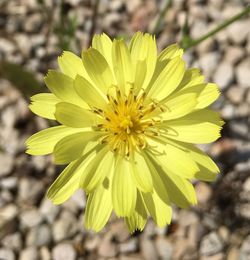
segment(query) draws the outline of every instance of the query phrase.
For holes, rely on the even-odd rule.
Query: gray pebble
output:
[[[214,255],[222,251],[224,247],[224,246],[220,238],[216,232],[211,232],[202,239],[200,247],[200,254],[202,255],[209,256]]]
[[[74,248],[71,244],[66,243],[62,243],[55,246],[52,251],[52,259],[55,260],[75,260],[76,258],[76,252]]]

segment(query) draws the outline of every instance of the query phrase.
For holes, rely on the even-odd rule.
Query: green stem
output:
[[[242,17],[250,13],[250,5],[243,10],[243,11],[229,19],[225,21],[218,26],[217,27],[206,34],[197,39],[190,39],[190,41],[186,44],[187,45],[182,47],[186,50],[192,47],[197,45],[207,39],[214,35],[234,22],[238,20]]]
[[[152,34],[157,34],[159,33],[161,24],[165,14],[166,14],[166,13],[168,9],[171,5],[172,4],[172,0],[166,0],[162,10],[161,11],[156,22],[154,27],[152,31]]]

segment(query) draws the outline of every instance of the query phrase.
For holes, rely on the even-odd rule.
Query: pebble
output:
[[[75,217],[72,213],[68,211],[64,211],[59,219],[54,222],[52,228],[53,239],[57,242],[65,239],[70,237],[76,233],[78,229],[78,223]]]
[[[0,163],[2,166],[0,168],[0,177],[2,177],[6,176],[10,174],[13,168],[14,160],[14,159],[10,154],[6,153],[5,154],[1,153],[0,156]]]
[[[28,247],[21,251],[19,260],[37,260],[38,258],[38,249],[34,247]]]
[[[0,259],[3,260],[14,260],[16,259],[15,256],[14,252],[12,250],[4,248],[0,248]]]
[[[234,104],[240,104],[244,99],[245,89],[240,87],[239,85],[235,85],[237,86],[232,86],[227,90],[226,94],[229,100]]]
[[[160,258],[163,259],[167,260],[171,260],[172,259],[173,251],[173,246],[167,239],[162,237],[158,237],[155,241],[156,248]]]
[[[57,245],[52,249],[52,259],[55,260],[76,260],[77,254],[76,256],[76,252],[74,248],[71,244],[67,243],[61,243]]]
[[[250,235],[246,237],[240,249],[240,255],[239,259],[246,260],[250,259]]]
[[[240,61],[244,56],[244,50],[241,48],[237,46],[228,46],[226,50],[225,56],[225,60],[226,64],[227,62],[231,64],[232,65],[234,65]]]
[[[6,178],[6,176],[4,179],[0,180],[0,186],[4,189],[6,189],[11,190],[16,188],[18,183],[17,182],[17,177],[13,176],[9,177]]]
[[[119,246],[119,251],[120,253],[129,254],[133,252],[136,252],[138,247],[138,241],[134,238],[129,239],[127,242],[120,243]]]
[[[123,220],[119,220],[113,223],[112,222],[111,228],[111,232],[112,234],[118,242],[123,242],[127,240],[130,236],[130,234],[126,225]]]
[[[5,247],[15,251],[20,251],[23,245],[23,243],[21,234],[22,233],[16,232],[5,236],[2,240],[2,243]]]
[[[209,256],[214,255],[222,251],[224,247],[223,243],[222,243],[221,239],[216,232],[211,232],[202,239],[200,247],[200,254],[202,255]]]
[[[44,198],[40,206],[39,210],[43,216],[48,222],[48,223],[52,223],[55,219],[60,211],[60,206],[58,206],[54,205],[51,201],[46,198]]]
[[[217,52],[210,52],[201,56],[201,58],[199,60],[199,64],[201,68],[206,76],[210,76],[214,71],[217,67],[219,62],[220,56],[221,55]]]
[[[229,38],[233,43],[238,44],[243,44],[246,40],[248,36],[250,33],[249,20],[240,20],[230,25],[226,30],[227,33]]]
[[[44,193],[44,186],[42,182],[40,181],[36,181],[36,179],[34,178],[28,177],[30,178],[22,178],[19,182],[18,199],[28,204],[33,204],[37,202]]]
[[[38,225],[39,224],[43,221],[43,217],[41,213],[36,209],[30,209],[32,210],[27,210],[22,213],[21,214],[20,218],[21,222],[21,225],[25,228],[31,228]]]
[[[113,242],[111,241],[112,235],[111,237],[111,233],[107,233],[104,237],[100,242],[98,249],[98,254],[100,257],[104,257],[108,258],[115,257],[117,255],[118,251],[117,245]]]
[[[51,233],[51,229],[48,225],[44,224],[42,224],[42,225],[34,227],[29,231],[26,237],[26,242],[27,246],[40,246],[49,245],[52,239]]]
[[[242,61],[236,68],[236,77],[237,81],[241,86],[241,87],[245,88],[249,88],[250,86],[250,58],[247,59]]]
[[[40,256],[41,260],[51,260],[51,256],[50,251],[47,247],[43,246],[40,248]]]
[[[144,257],[143,259],[148,260],[157,260],[158,258],[158,254],[155,246],[153,241],[151,239],[145,238],[140,241],[140,245],[143,258]]]
[[[234,72],[233,68],[229,63],[223,62],[219,64],[219,65],[216,69],[213,77],[213,81],[218,84],[219,88],[223,90],[228,87],[229,87],[233,80],[234,76]]]
[[[207,184],[203,182],[199,182],[195,185],[195,189],[197,196],[197,200],[199,204],[204,205],[208,202],[212,195],[212,191],[211,187]]]

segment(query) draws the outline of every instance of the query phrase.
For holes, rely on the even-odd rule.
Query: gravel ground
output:
[[[87,48],[92,33],[105,31],[112,36],[118,35],[128,37],[137,30],[147,31],[153,28],[157,16],[163,5],[163,1],[123,0],[100,0],[97,16],[92,0],[65,0],[61,11],[59,1],[16,0],[12,1],[0,0],[0,196],[0,259],[9,260],[73,260],[92,259],[151,260],[158,259],[245,260],[250,259],[250,109],[250,18],[244,18],[185,54],[185,59],[189,65],[201,68],[208,80],[217,82],[223,94],[214,106],[221,114],[226,123],[221,138],[214,144],[201,147],[213,157],[222,171],[215,183],[195,182],[198,200],[198,205],[187,210],[174,209],[173,220],[170,226],[163,229],[157,228],[150,220],[143,232],[130,235],[122,220],[113,218],[102,232],[95,234],[85,230],[82,225],[82,218],[85,207],[85,197],[82,191],[76,192],[73,197],[61,206],[54,206],[44,196],[47,189],[61,169],[54,166],[51,157],[32,157],[25,154],[24,140],[33,133],[50,125],[48,122],[31,114],[27,108],[30,82],[34,85],[32,91],[37,92],[43,84],[41,81],[48,68],[56,68],[56,57],[61,53],[62,35],[55,28],[61,22],[67,24],[68,20],[62,22],[59,13],[63,12],[65,17],[76,18],[74,29],[75,38],[70,41],[70,48],[79,53],[81,48]],[[164,18],[158,37],[159,50],[169,44],[180,40],[182,26],[185,20],[185,12],[189,13],[192,37],[198,37],[222,21],[241,11],[248,1],[238,0],[175,0]],[[28,80],[19,72],[20,68],[34,72],[37,80]],[[13,68],[10,64],[21,65]]]

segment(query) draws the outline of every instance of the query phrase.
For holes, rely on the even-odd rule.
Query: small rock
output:
[[[41,29],[43,22],[43,16],[39,13],[34,13],[34,14],[27,16],[24,23],[24,30],[27,32],[39,32],[40,28]]]
[[[159,259],[158,256],[158,254],[155,246],[152,240],[145,238],[140,241],[140,246],[143,258],[143,259],[148,260],[155,260]]]
[[[43,221],[43,217],[41,213],[36,209],[32,209],[30,210],[22,212],[20,217],[21,223],[21,225],[25,228],[30,228],[36,226],[42,222]]]
[[[203,54],[199,60],[200,67],[201,67],[205,75],[209,76],[213,73],[217,66],[219,62],[220,56],[221,55],[217,52],[210,52],[210,53]]]
[[[236,68],[236,77],[237,81],[241,86],[246,88],[250,87],[250,59],[248,58],[240,63]]]
[[[101,240],[99,236],[95,235],[93,236],[87,236],[86,240],[85,241],[85,249],[88,251],[93,251],[97,248],[100,243],[100,239]]]
[[[1,53],[7,54],[11,53],[15,51],[15,45],[10,41],[4,38],[0,38],[0,53],[3,52]]]
[[[171,260],[172,258],[173,251],[173,247],[171,243],[165,238],[161,237],[158,237],[155,241],[156,248],[161,259],[168,260],[168,259]]]
[[[211,197],[212,195],[212,191],[211,187],[207,184],[203,182],[198,182],[195,187],[196,192],[197,196],[197,200],[199,204],[203,204],[203,205],[207,203]]]
[[[239,259],[246,260],[250,259],[250,235],[247,237],[246,237],[240,249],[240,255]]]
[[[40,253],[40,259],[43,260],[51,260],[51,256],[50,251],[47,247],[43,246],[42,248],[41,246]]]
[[[5,178],[0,181],[0,186],[5,189],[11,190],[16,188],[17,186],[17,177],[13,176]]]
[[[0,248],[0,259],[3,260],[15,260],[15,256],[14,252],[9,249],[4,248]]]
[[[126,242],[120,243],[119,245],[119,249],[120,253],[128,254],[131,253],[136,252],[138,247],[138,241],[136,239],[132,238],[133,239],[130,239]]]
[[[241,203],[239,206],[239,212],[240,216],[246,219],[250,220],[250,203]]]
[[[0,167],[0,177],[6,176],[10,174],[13,168],[14,162],[14,160],[12,156],[7,153],[3,154],[0,154],[0,165],[1,163],[2,167]]]
[[[108,232],[100,243],[98,249],[98,255],[102,257],[114,257],[116,256],[118,252],[117,253],[117,248],[116,244],[111,241],[111,234],[109,233]]]
[[[238,21],[232,24],[226,29],[229,39],[230,39],[234,42],[232,43],[241,44],[245,42],[247,38],[250,33],[249,20],[240,20],[242,21]]]
[[[226,48],[225,59],[226,64],[227,62],[231,64],[232,65],[234,65],[244,57],[244,50],[241,48],[237,46],[229,46]]]
[[[111,1],[109,6],[110,10],[117,12],[119,12],[123,7],[123,2],[119,0],[114,0],[112,1]]]
[[[231,86],[227,91],[227,93],[226,94],[230,101],[234,104],[240,104],[243,100],[244,99],[245,89],[238,86]]]
[[[1,208],[0,209],[0,239],[1,239],[7,235],[8,233],[13,232],[16,228],[17,223],[16,218],[18,213],[18,209],[16,205],[12,204],[10,204],[5,207]]]
[[[40,209],[39,209],[41,213],[48,222],[51,223],[54,221],[58,214],[60,210],[60,207],[55,205],[49,200],[46,198],[45,197],[41,204]]]
[[[55,246],[52,251],[52,259],[55,260],[75,260],[76,258],[76,252],[74,248],[71,244],[66,243],[62,243]]]
[[[30,178],[22,178],[19,183],[18,199],[23,202],[27,203],[28,204],[35,204],[40,198],[44,192],[44,184],[40,181],[39,181],[34,178],[28,177]]]
[[[213,78],[214,82],[218,84],[219,88],[223,90],[231,84],[233,80],[234,74],[233,68],[229,63],[223,62],[219,64],[219,65],[216,69]]]
[[[38,259],[38,255],[37,248],[33,247],[28,247],[21,251],[19,260],[36,260]]]
[[[245,181],[243,185],[243,190],[249,192],[250,190],[250,177],[248,177]]]
[[[71,201],[75,203],[78,207],[78,208],[82,210],[83,209],[85,208],[86,204],[86,197],[84,191],[80,189],[78,189],[73,195],[71,198]]]
[[[53,237],[56,242],[63,240],[70,237],[76,233],[78,229],[78,223],[75,217],[71,212],[65,211],[64,211],[59,219],[55,221],[53,225],[52,230]]]
[[[16,232],[17,233],[10,234],[6,236],[2,239],[2,244],[7,248],[12,249],[10,250],[20,251],[22,247],[23,241],[22,243],[22,238],[20,233]]]
[[[214,255],[221,252],[222,251],[224,246],[220,238],[216,232],[211,232],[202,239],[200,247],[200,254],[202,255],[209,256]]]
[[[124,222],[124,221],[119,220],[111,224],[111,232],[112,234],[118,242],[123,242],[129,238],[130,236],[128,229]]]
[[[224,242],[225,243],[227,243],[229,241],[230,233],[229,229],[225,226],[221,226],[218,231],[218,233],[220,237]]]
[[[240,259],[239,256],[240,252],[238,248],[236,247],[232,247],[229,251],[227,255],[227,260],[233,260]]]
[[[173,258],[171,259],[189,259],[187,260],[197,259],[197,249],[192,245],[188,239],[182,238],[180,238],[175,242],[174,247],[175,245],[173,252]]]
[[[51,241],[51,230],[49,226],[45,224],[43,224],[43,225],[32,228],[27,235],[26,240],[27,247],[28,246],[40,246],[49,245]]]

